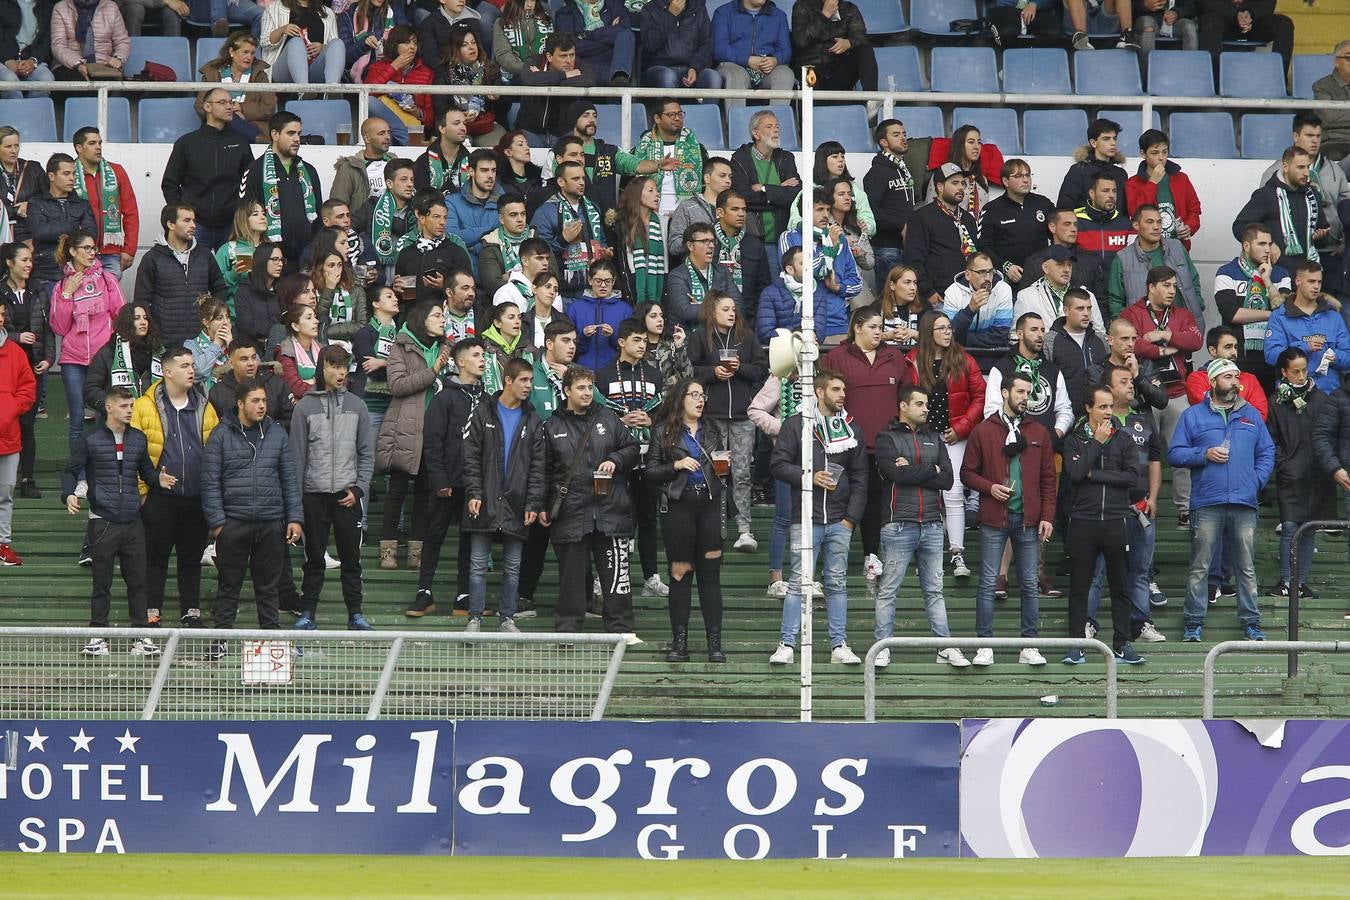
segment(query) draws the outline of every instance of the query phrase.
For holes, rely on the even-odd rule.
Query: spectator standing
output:
[[[0,566],[22,566],[23,560],[12,548],[12,519],[14,490],[19,478],[21,456],[24,446],[22,421],[36,404],[37,392],[36,381],[27,350],[8,332],[11,306],[0,302]],[[32,485],[30,468],[28,482]],[[31,432],[31,418],[27,429]]]
[[[945,290],[941,310],[951,322],[956,342],[969,350],[982,369],[990,366],[1007,352],[1010,333],[1014,319],[1014,301],[1009,283],[998,270],[990,253],[976,252],[967,256],[964,269]],[[930,394],[928,400],[930,412],[937,399]],[[916,318],[910,327],[916,330],[921,320]],[[954,461],[953,466],[959,466],[959,461]]]
[[[112,336],[93,357],[87,370],[83,388],[84,408],[96,410],[102,409],[108,389],[113,386],[127,387],[135,400],[145,393],[153,383],[164,377],[160,357],[164,349],[157,325],[153,322],[148,305],[137,301],[122,305],[114,318]]]
[[[713,40],[712,25],[704,0],[650,0],[640,11],[638,21],[644,59],[643,84],[650,87],[669,89],[678,88],[720,89],[723,85],[723,77],[713,66]]]
[[[233,111],[233,101],[227,89],[218,87],[205,91],[201,106],[204,117],[203,126],[178,138],[174,143],[161,179],[161,188],[166,203],[188,205],[199,211],[196,236],[199,242],[212,252],[231,239],[231,230],[237,219],[238,185],[253,160],[253,154],[248,141],[228,127]],[[135,234],[128,224],[127,231],[134,244]],[[230,271],[229,276],[237,276],[238,272]],[[112,164],[115,172],[122,167]]]
[[[1326,221],[1328,232],[1315,242],[1320,253],[1341,257],[1345,234],[1344,227],[1346,219],[1350,217],[1350,176],[1338,157],[1330,156],[1323,152],[1324,127],[1322,117],[1310,110],[1299,110],[1293,117],[1292,145],[1307,152],[1310,158],[1308,185],[1316,196],[1320,210]],[[1262,175],[1259,184],[1265,184],[1281,170],[1281,162],[1277,161],[1271,164]]]
[[[1023,279],[1025,260],[1037,251],[1046,248],[1049,242],[1047,224],[1056,209],[1050,199],[1031,191],[1031,168],[1025,160],[1013,158],[1004,161],[1000,174],[1005,193],[988,201],[977,220],[977,247],[989,255],[1000,275],[1014,285]]]
[[[585,194],[593,200],[608,220],[610,211],[616,208],[620,192],[620,176],[652,175],[678,167],[681,161],[672,157],[668,159],[661,155],[662,142],[652,158],[641,158],[636,151],[626,152],[597,136],[598,118],[596,104],[581,98],[570,103],[562,117],[564,128],[571,130],[553,149],[553,165],[555,174],[562,161],[576,161],[583,164],[586,178]],[[691,165],[701,165],[700,149],[691,155],[686,154]],[[573,138],[580,152],[569,154],[568,147],[573,146]],[[538,201],[531,201],[530,211],[537,209]],[[682,128],[682,117],[671,116],[672,121],[678,120]],[[666,108],[663,104],[656,111]]]
[[[252,33],[245,31],[234,31],[227,37],[217,57],[203,65],[199,70],[205,82],[269,84],[268,63],[257,58],[258,40]],[[228,127],[250,142],[268,140],[270,119],[276,112],[276,94],[264,91],[232,92],[232,114]]]
[[[484,237],[499,227],[498,205],[503,193],[497,182],[497,161],[491,150],[477,149],[470,156],[470,177],[447,202],[447,214],[446,231],[458,236],[466,245],[476,271]]]
[[[51,51],[54,62],[53,73],[58,80],[69,81],[81,80],[88,81],[107,75],[122,77],[125,64],[131,53],[130,33],[117,4],[112,0],[60,0],[51,13]]]
[[[1294,292],[1290,300],[1273,313],[1268,321],[1263,350],[1268,364],[1273,365],[1286,347],[1302,344],[1308,354],[1311,377],[1325,394],[1334,391],[1339,383],[1341,374],[1350,371],[1350,337],[1340,313],[1322,292],[1322,270],[1317,263],[1306,260],[1294,265]]]
[[[228,240],[221,242],[214,252],[214,257],[226,286],[226,300],[233,314],[235,296],[242,281],[247,281],[254,263],[253,255],[266,238],[266,212],[258,201],[242,201],[237,205],[233,218],[233,226]],[[204,227],[198,223],[198,235]],[[203,241],[203,245],[209,246],[209,242]],[[257,264],[263,265],[261,258]]]
[[[25,243],[13,242],[0,248],[0,262],[4,267],[4,276],[0,281],[0,306],[5,308],[4,332],[26,356],[35,379],[41,379],[51,367],[55,348],[51,336],[49,307],[52,291],[49,286],[32,278],[33,253]],[[25,499],[41,499],[42,494],[34,481],[34,468],[36,457],[36,438],[35,425],[40,403],[36,402],[17,417],[21,447],[17,460],[17,489],[19,496]],[[16,384],[20,376],[11,376],[9,383]]]
[[[1030,286],[1044,275],[1043,263],[1056,245],[1067,249],[1073,262],[1071,277],[1071,286],[1084,288],[1098,299],[1107,297],[1107,280],[1108,268],[1102,265],[1096,254],[1090,253],[1078,246],[1078,218],[1075,210],[1057,208],[1049,218],[1050,246],[1031,254],[1025,261],[1022,278],[1016,289],[1024,289]]]
[[[962,204],[965,191],[966,173],[955,164],[947,162],[935,169],[933,182],[935,194],[933,202],[917,209],[909,218],[904,241],[904,261],[917,271],[919,294],[933,306],[942,302],[942,293],[962,269],[966,258],[975,251],[976,221]]]
[[[531,237],[522,241],[517,248],[518,266],[505,272],[505,280],[493,294],[493,305],[510,302],[537,309],[534,282],[541,274],[550,273],[555,264],[548,245],[540,239]],[[563,305],[559,291],[550,299],[551,308],[561,313]]]
[[[634,317],[645,324],[648,343],[646,358],[656,363],[666,383],[673,384],[686,378],[693,378],[693,373],[688,354],[687,334],[684,328],[677,324],[672,325],[667,335],[666,319],[661,305],[653,303],[643,303],[636,307]]]
[[[1204,321],[1204,298],[1200,288],[1199,275],[1182,241],[1163,235],[1163,215],[1154,204],[1142,204],[1134,209],[1132,220],[1136,233],[1135,238],[1109,260],[1108,295],[1110,318],[1118,317],[1123,308],[1144,292],[1148,270],[1158,266],[1167,266],[1178,272],[1179,289],[1187,308],[1198,323]]]
[[[576,359],[577,363],[598,372],[611,364],[618,353],[618,329],[621,323],[633,315],[633,306],[615,291],[617,280],[617,269],[610,261],[601,261],[591,265],[589,275],[590,290],[580,298],[569,302],[566,308],[566,317],[577,327],[578,339]],[[602,382],[597,386],[603,390]]]
[[[146,253],[137,269],[136,296],[148,303],[166,345],[176,345],[195,336],[200,327],[196,303],[203,293],[223,298],[227,292],[224,279],[211,251],[195,239],[196,224],[195,209],[180,203],[166,205],[159,216],[163,235]]]
[[[905,265],[896,265],[891,268],[877,303],[883,319],[883,342],[906,352],[917,346],[919,319],[927,312],[934,308],[918,292],[918,275],[912,267]]]
[[[1293,53],[1294,25],[1290,17],[1275,12],[1276,4],[1270,1],[1248,0],[1241,3],[1233,3],[1228,0],[1200,0],[1201,8],[1198,24],[1200,39],[1198,48],[1212,54],[1216,84],[1218,80],[1220,57],[1224,42],[1238,40],[1256,41],[1273,44],[1273,50],[1281,56],[1286,74],[1289,70]]]
[[[411,160],[396,158],[384,165],[385,188],[377,199],[367,199],[352,218],[354,227],[369,235],[368,245],[374,258],[367,265],[373,264],[376,274],[376,283],[392,284],[399,255],[409,246],[415,243],[420,235],[413,203],[415,192],[413,173],[414,164]],[[382,121],[380,127],[388,127]]]
[[[581,163],[563,162],[556,170],[557,193],[536,210],[532,222],[538,237],[547,243],[561,263],[563,293],[569,300],[577,297],[583,292],[590,266],[596,262],[610,258],[614,254],[607,241],[599,209],[585,194],[585,172]]]
[[[407,278],[414,283],[418,302],[443,299],[449,282],[449,273],[456,271],[471,272],[472,261],[462,242],[455,234],[446,232],[447,205],[441,193],[426,189],[415,196],[412,203],[416,223],[417,239],[408,242],[398,251],[394,269],[396,280]]]
[[[745,252],[755,255],[750,246],[756,243],[762,245],[771,272],[782,269],[778,240],[790,218],[790,209],[801,189],[794,156],[781,148],[781,127],[776,115],[770,110],[761,110],[751,116],[749,124],[750,141],[740,146],[733,154],[731,160],[734,191],[747,198],[748,216]]]
[[[1248,640],[1264,640],[1257,601],[1258,591],[1254,566],[1254,545],[1259,494],[1274,471],[1275,447],[1263,421],[1238,394],[1238,367],[1229,359],[1212,360],[1207,368],[1212,387],[1204,402],[1191,406],[1182,414],[1169,445],[1168,462],[1174,466],[1192,470],[1191,510],[1195,520],[1190,557],[1183,642],[1200,642],[1207,611],[1208,577],[1217,543],[1221,540],[1232,555],[1237,577],[1238,620]]]
[[[468,140],[468,127],[464,110],[454,106],[448,106],[436,116],[436,138],[416,160],[414,171],[414,183],[417,191],[435,190],[441,192],[447,199],[458,191],[470,174],[469,159],[473,149]]]
[[[617,257],[623,269],[623,286],[621,292],[635,303],[648,302],[660,302],[664,293],[666,258],[661,219],[659,215],[660,191],[656,181],[650,178],[637,178],[632,180],[621,196],[617,212],[616,229],[619,238],[617,245],[622,251]]]
[[[1096,330],[1091,314],[1095,306],[1090,296],[1080,289],[1070,289],[1065,296],[1063,315],[1057,318],[1046,332],[1044,356],[1055,365],[1064,381],[1071,406],[1081,411],[1092,400],[1091,390],[1095,385],[1089,375],[1093,368],[1104,364],[1108,351],[1102,333]]]
[[[202,328],[195,337],[184,341],[183,346],[191,352],[196,372],[204,393],[208,392],[213,385],[216,372],[223,367],[226,356],[226,349],[232,340],[232,325],[228,308],[223,301],[204,294],[198,303],[198,313]]]
[[[1168,405],[1168,396],[1166,387],[1157,373],[1154,361],[1139,357],[1135,353],[1137,330],[1133,323],[1123,318],[1117,318],[1109,324],[1105,338],[1109,354],[1102,363],[1091,366],[1088,371],[1088,379],[1091,384],[1107,383],[1110,365],[1127,370],[1132,376],[1133,395],[1131,399],[1131,408],[1137,411],[1162,410]],[[1154,427],[1151,418],[1148,427]]]
[[[1134,215],[1143,205],[1150,204],[1156,206],[1161,218],[1162,238],[1175,238],[1189,251],[1192,239],[1200,227],[1201,205],[1190,179],[1177,164],[1168,158],[1170,141],[1165,133],[1156,129],[1150,129],[1140,134],[1139,145],[1142,157],[1136,174],[1126,181],[1126,208]]]
[[[1273,392],[1277,375],[1275,369],[1265,361],[1264,346],[1267,323],[1273,312],[1283,304],[1292,288],[1291,275],[1282,267],[1274,264],[1274,245],[1271,233],[1265,226],[1253,223],[1245,228],[1241,236],[1241,252],[1234,260],[1220,267],[1216,274],[1214,289],[1215,301],[1223,323],[1237,328],[1241,334],[1239,365],[1242,371],[1255,374],[1266,394]]]
[[[651,114],[652,126],[644,133],[632,151],[635,156],[659,166],[659,172],[652,176],[660,186],[660,213],[668,218],[679,203],[697,195],[701,189],[703,160],[707,154],[695,133],[684,126],[684,112],[679,100],[663,99],[653,105]]]
[[[1322,471],[1331,476],[1337,486],[1344,491],[1350,491],[1350,426],[1350,378],[1342,378],[1341,384],[1330,396],[1323,414],[1313,422],[1313,448]]]
[[[732,179],[731,165],[724,157],[710,157],[703,168],[703,187],[702,192],[679,203],[670,217],[667,228],[666,249],[673,263],[688,252],[682,235],[690,225],[698,223],[711,225],[717,218],[717,204],[722,192],[731,189]]]
[[[321,332],[327,340],[344,342],[349,345],[356,334],[368,319],[368,306],[364,289],[356,279],[345,257],[337,250],[316,255],[310,277],[317,290],[317,310],[321,325]]]
[[[1116,145],[1121,125],[1109,119],[1099,118],[1090,122],[1087,134],[1087,144],[1076,149],[1073,155],[1074,163],[1064,177],[1056,207],[1075,209],[1089,202],[1089,193],[1097,176],[1106,175],[1116,187],[1116,198],[1127,196],[1127,174],[1123,167],[1125,158]]]
[[[784,267],[782,273],[761,293],[756,316],[756,335],[765,347],[780,329],[795,331],[800,328],[803,284],[802,252],[800,246],[793,246],[783,255]],[[841,294],[833,290],[822,280],[816,280],[815,284],[814,303],[818,338],[827,346],[837,344],[847,332],[849,316],[848,306]]]
[[[1028,287],[1018,292],[1012,315],[1015,319],[1028,312],[1034,312],[1044,321],[1052,324],[1064,315],[1067,292],[1071,290],[1079,290],[1088,295],[1091,305],[1092,324],[1102,333],[1103,314],[1097,299],[1089,292],[1073,286],[1073,255],[1065,248],[1059,245],[1052,247],[1041,263],[1042,278]]]
[[[240,283],[234,302],[235,312],[234,321],[238,336],[251,341],[258,347],[264,347],[272,330],[278,323],[282,308],[279,296],[285,262],[284,252],[280,244],[264,241],[255,248],[252,258],[252,268],[247,278]],[[301,279],[308,285],[308,275],[288,276],[294,281]]]
[[[97,230],[90,206],[87,202],[75,194],[76,163],[68,154],[54,153],[46,163],[47,186],[45,194],[39,193],[31,196],[22,217],[26,220],[28,237],[32,240],[34,252],[34,275],[41,280],[53,284],[60,280],[65,262],[57,257],[56,251],[62,238],[78,230],[92,235]]]
[[[13,230],[12,239],[16,241],[31,241],[27,220],[29,200],[46,192],[48,184],[48,178],[41,164],[35,160],[21,159],[21,133],[12,125],[0,125],[0,197]]]
[[[735,0],[719,7],[712,15],[711,30],[713,57],[727,89],[745,90],[749,89],[790,90],[795,86],[795,77],[790,65],[792,49],[787,15],[770,0]],[[727,99],[725,105],[744,105],[744,99]]]
[[[269,122],[270,146],[249,167],[241,185],[241,199],[256,200],[262,203],[267,214],[267,240],[281,243],[290,262],[298,262],[322,203],[322,187],[315,167],[299,157],[302,120],[294,113],[283,111],[275,114]],[[281,0],[272,5],[281,6]]]
[[[1031,384],[1024,407],[1018,414],[1037,422],[1058,442],[1073,424],[1072,406],[1064,379],[1053,362],[1044,353],[1046,327],[1041,315],[1029,311],[1016,319],[1013,336],[1016,342],[1005,356],[986,373],[986,390],[982,412],[986,418],[996,414],[1001,407],[1003,387],[1016,375],[1024,376]]]
[[[555,26],[559,33],[569,32],[575,36],[577,55],[582,62],[594,70],[602,81],[617,87],[628,86],[634,71],[636,41],[628,8],[619,0],[565,0],[555,14]]]
[[[279,324],[285,331],[285,336],[274,350],[274,358],[281,367],[282,376],[289,390],[297,401],[313,388],[319,375],[318,355],[327,342],[321,338],[321,324],[314,306],[297,304],[290,306],[282,316]]]
[[[483,235],[478,256],[478,280],[487,295],[494,297],[501,288],[508,285],[509,278],[514,273],[523,274],[524,252],[525,242],[533,238],[533,230],[528,226],[525,199],[517,194],[505,193],[497,199],[497,226]],[[552,264],[552,256],[544,244],[543,260],[545,270]]]
[[[484,377],[484,389],[491,394],[499,392],[504,387],[504,367],[511,358],[527,358],[531,355],[532,341],[523,338],[519,306],[512,302],[494,305],[490,312],[490,324],[482,334],[487,355],[487,365]]]
[[[389,403],[389,392],[386,374],[388,355],[398,328],[396,321],[400,304],[396,293],[392,288],[382,287],[375,290],[371,296],[370,319],[357,333],[353,340],[353,359],[355,366],[348,388],[366,403],[373,431],[378,433]]]
[[[266,400],[266,415],[287,429],[292,416],[294,401],[277,372],[275,362],[262,366],[256,345],[247,339],[237,337],[229,344],[227,357],[229,369],[214,385],[209,394],[209,399],[219,419],[223,421],[230,413],[234,392],[238,384],[255,379],[264,389]]]
[[[1206,335],[1207,351],[1212,359],[1227,359],[1239,364],[1240,333],[1230,326],[1219,325],[1209,329]],[[1269,407],[1266,393],[1254,375],[1244,370],[1239,373],[1238,385],[1239,395],[1259,413],[1264,422],[1269,419]],[[1191,405],[1202,402],[1210,387],[1206,370],[1191,371],[1186,380],[1187,399]]]
[[[664,284],[665,306],[671,321],[691,329],[702,320],[702,308],[712,294],[725,294],[737,302],[738,310],[742,303],[731,270],[718,263],[719,245],[716,226],[695,223],[686,228],[684,242],[687,252],[684,261],[670,270]],[[746,241],[742,239],[742,259],[744,259]]]
[[[875,91],[879,88],[875,54],[868,37],[867,26],[858,7],[847,0],[806,0],[793,5],[791,34],[794,64],[799,67],[815,66],[818,90],[852,90],[854,85],[860,82],[864,91]],[[879,101],[868,101],[869,113],[873,113],[880,105]]]
[[[1270,232],[1280,251],[1279,262],[1292,272],[1302,260],[1318,261],[1321,255],[1316,245],[1330,234],[1326,215],[1311,184],[1312,157],[1307,151],[1292,145],[1282,154],[1280,171],[1274,174],[1252,194],[1250,199],[1237,215],[1232,227],[1233,235],[1239,239],[1247,226],[1254,223],[1264,225]]]
[[[363,79],[366,84],[398,86],[406,88],[431,84],[435,78],[434,69],[418,59],[418,36],[411,26],[401,25],[391,30],[383,46],[381,57],[364,70]],[[391,128],[391,143],[401,146],[408,144],[410,132],[414,134],[420,129],[431,129],[434,117],[431,94],[394,89],[373,95],[370,107],[371,114],[385,120]]]
[[[915,180],[905,163],[904,156],[909,147],[907,133],[903,123],[896,119],[887,119],[878,123],[874,131],[874,137],[878,150],[863,181],[864,192],[875,217],[876,231],[872,240],[876,261],[876,291],[879,296],[885,293],[886,287],[883,281],[901,261],[905,230],[916,204]]]
[[[1117,208],[1118,197],[1115,182],[1104,173],[1095,177],[1089,190],[1086,205],[1076,210],[1077,224],[1076,239],[1078,247],[1097,262],[1103,275],[1109,275],[1114,258],[1120,251],[1125,249],[1135,234],[1131,221]],[[1093,293],[1098,298],[1110,295],[1109,282],[1105,294]]]
[[[329,200],[344,202],[352,211],[359,211],[368,201],[376,201],[384,194],[388,184],[388,164],[397,158],[390,153],[391,135],[389,123],[381,118],[373,116],[361,122],[360,132],[363,148],[353,155],[340,157],[334,164],[335,172]]]
[[[346,67],[346,47],[338,33],[337,19],[332,9],[317,0],[275,0],[266,6],[260,23],[261,53],[271,68],[271,76],[277,83],[311,83],[336,84],[341,81]]]
[[[51,23],[54,0],[23,0],[12,4],[6,4],[0,12],[0,82],[51,81],[55,78],[48,64],[51,60]],[[20,91],[5,92],[5,99],[19,99],[22,95]]]
[[[996,167],[1002,166],[996,160],[997,147],[988,157],[984,156],[982,136],[978,128],[972,125],[963,125],[956,129],[947,144],[947,161],[957,166],[965,175],[964,207],[978,223],[986,204],[1002,194],[1003,190],[997,179],[997,168],[994,173],[995,178],[991,179],[985,171],[986,163]],[[937,181],[931,180],[928,187],[929,199],[936,195]]]
[[[1323,101],[1350,100],[1350,40],[1341,40],[1334,48],[1332,71],[1312,84],[1313,99]],[[1339,160],[1345,170],[1345,157],[1350,156],[1350,111],[1326,107],[1319,112],[1324,124],[1322,152],[1333,160]],[[1347,176],[1350,176],[1350,169],[1346,169]]]

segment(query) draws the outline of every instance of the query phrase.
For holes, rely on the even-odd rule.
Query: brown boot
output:
[[[407,543],[407,559],[406,564],[408,569],[415,571],[419,570],[421,563],[423,542],[410,540]]]
[[[379,547],[380,569],[397,569],[397,540],[380,540]]]

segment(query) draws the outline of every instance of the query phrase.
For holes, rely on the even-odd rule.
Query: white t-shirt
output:
[[[384,174],[387,163],[383,158],[372,161],[368,161],[366,165],[366,172],[370,187],[370,199],[377,199],[382,196],[387,187]]]

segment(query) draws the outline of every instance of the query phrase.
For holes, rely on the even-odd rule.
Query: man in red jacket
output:
[[[1234,326],[1220,325],[1209,329],[1206,335],[1206,347],[1212,359],[1226,359],[1240,365],[1239,350],[1241,343],[1240,333]],[[1269,418],[1268,398],[1258,379],[1251,373],[1242,370],[1239,375],[1238,390],[1241,398],[1252,405],[1259,413],[1264,422]],[[1198,370],[1190,373],[1186,381],[1186,393],[1189,406],[1203,401],[1205,394],[1210,391],[1211,383],[1206,371]]]
[[[17,478],[19,458],[22,443],[19,418],[31,408],[36,399],[36,383],[26,351],[15,341],[9,339],[6,327],[9,310],[8,305],[0,304],[0,566],[22,566],[22,560],[10,547],[13,504],[13,492]]]
[[[123,272],[133,263],[138,245],[139,219],[137,202],[131,182],[124,168],[103,159],[103,140],[97,128],[86,125],[75,132],[73,142],[78,162],[74,192],[89,203],[97,228],[98,254],[103,268],[120,280]]]
[[[1153,360],[1156,373],[1167,389],[1168,405],[1158,412],[1158,427],[1169,444],[1183,411],[1190,407],[1185,388],[1189,356],[1201,348],[1202,337],[1194,318],[1184,305],[1175,304],[1177,292],[1177,272],[1168,266],[1158,266],[1149,270],[1147,278],[1147,296],[1122,310],[1121,317],[1136,326],[1135,354],[1138,358]],[[1189,529],[1190,471],[1182,467],[1173,467],[1173,501],[1178,513],[1178,529]]]
[[[1192,238],[1200,228],[1201,203],[1189,178],[1176,163],[1169,160],[1169,137],[1158,129],[1150,129],[1140,134],[1139,143],[1142,158],[1136,174],[1126,181],[1127,209],[1132,212],[1145,204],[1157,205],[1162,216],[1163,236],[1178,239],[1189,252]]]

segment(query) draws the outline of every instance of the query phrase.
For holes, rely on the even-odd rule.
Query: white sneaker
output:
[[[948,648],[938,652],[936,661],[939,663],[945,663],[955,668],[962,668],[969,667],[971,663],[958,648]],[[992,652],[990,655],[992,660]]]
[[[1019,663],[1032,666],[1042,666],[1046,665],[1046,661],[1042,654],[1035,648],[1024,648],[1019,655]]]
[[[844,643],[833,649],[831,653],[831,662],[836,664],[857,665],[861,664],[860,658]]]
[[[644,582],[643,593],[644,596],[661,598],[668,597],[669,593],[669,587],[661,581],[659,574],[655,574]]]
[[[962,550],[953,550],[951,560],[954,577],[967,578],[971,576],[971,571],[967,565]]]
[[[325,551],[325,568],[330,570],[340,568],[341,562]]]
[[[630,647],[643,644],[645,642],[635,633],[626,633],[623,635],[624,639],[625,645]]]
[[[765,593],[766,597],[778,599],[786,598],[788,591],[788,583],[784,578],[776,581],[771,582]]]
[[[866,580],[871,581],[875,581],[879,580],[883,572],[883,566],[882,562],[876,554],[867,554],[864,561],[865,575]]]
[[[106,639],[94,637],[90,639],[80,652],[86,656],[105,656],[109,655],[108,645]]]
[[[159,656],[161,652],[160,648],[154,643],[152,639],[143,637],[134,641],[130,651],[131,655],[138,656]]]
[[[88,492],[88,484],[86,480],[80,480],[75,487],[73,494],[76,498],[83,499],[87,498]]]
[[[877,653],[875,660],[875,666],[878,668],[884,668],[889,666],[891,661],[891,652],[889,648],[884,648]]]
[[[201,565],[206,566],[216,566],[216,552],[214,542],[208,543],[202,554],[201,561]]]
[[[992,648],[978,648],[972,662],[976,666],[991,666],[994,661],[994,656]]]
[[[789,665],[793,663],[794,657],[794,651],[793,647],[780,642],[769,660],[771,664],[778,665]]]
[[[1085,630],[1085,635],[1087,639],[1095,639],[1097,632],[1097,627],[1090,622],[1087,622]]]
[[[823,598],[824,594],[824,588],[822,582],[814,581],[813,584],[813,595],[818,598]]]
[[[742,552],[751,553],[756,551],[758,546],[757,541],[753,534],[747,531],[740,534],[733,546],[734,550]]]
[[[1168,638],[1158,630],[1152,622],[1146,622],[1142,628],[1138,640],[1149,643],[1158,642],[1165,642]]]

